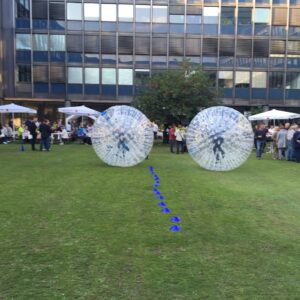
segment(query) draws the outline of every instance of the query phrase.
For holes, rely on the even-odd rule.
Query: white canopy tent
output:
[[[272,110],[257,114],[249,117],[250,122],[251,121],[270,120],[274,120],[275,123],[275,120],[286,120],[291,119],[300,118],[300,114],[273,109]]]
[[[36,110],[22,106],[11,103],[12,104],[2,105],[0,107],[0,113],[12,113],[12,117],[14,120],[14,114],[17,113],[21,113],[36,114],[37,112]],[[15,138],[15,134],[14,121],[13,124],[13,138]]]
[[[82,105],[83,106],[66,107],[58,108],[58,111],[65,114],[69,115],[71,115],[66,118],[66,122],[65,122],[67,131],[69,128],[68,123],[71,119],[81,117],[88,117],[94,120],[96,120],[100,114],[101,113],[97,111]]]
[[[58,108],[58,110],[59,112],[64,113],[70,115],[80,116],[84,116],[91,117],[89,116],[98,117],[100,114],[101,113],[97,111],[82,105],[83,106],[67,107]]]

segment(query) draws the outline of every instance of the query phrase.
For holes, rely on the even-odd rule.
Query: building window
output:
[[[228,88],[232,88],[233,86],[233,72],[231,71],[219,71],[219,87]]]
[[[283,83],[284,73],[282,72],[269,72],[269,87],[272,88],[281,88],[283,87]]]
[[[31,66],[29,65],[18,65],[18,72],[17,77],[18,83],[31,83]]]
[[[85,3],[84,6],[84,19],[87,20],[93,21],[95,20],[99,20],[99,4],[87,3]]]
[[[170,23],[180,24],[184,23],[184,15],[172,15],[168,16],[170,17]]]
[[[168,18],[167,11],[167,6],[153,6],[153,11],[152,18],[153,22],[158,23],[167,23],[167,16]]]
[[[99,69],[97,68],[85,68],[85,83],[88,84],[98,84],[100,83],[99,74]]]
[[[116,5],[114,4],[101,4],[101,20],[104,21],[116,21]]]
[[[68,67],[68,83],[71,84],[81,84],[83,83],[82,68],[80,67]]]
[[[187,24],[201,24],[201,16],[199,15],[187,15]]]
[[[29,4],[29,0],[17,0],[16,12],[17,18],[30,18],[30,11]]]
[[[300,73],[298,72],[288,72],[286,75],[286,89],[300,89]]]
[[[119,21],[124,22],[132,22],[133,20],[133,5],[124,5],[120,4],[118,7],[118,15]]]
[[[102,80],[102,84],[106,85],[115,85],[116,83],[116,69],[112,68],[102,68],[102,77],[101,75]]]
[[[138,86],[145,86],[147,83],[150,76],[150,70],[148,69],[135,69],[135,85]]]
[[[266,88],[267,86],[267,73],[265,72],[252,72],[252,88]]]
[[[204,7],[203,10],[203,14],[204,24],[218,24],[219,14],[219,8],[217,7]]]
[[[233,7],[222,7],[221,10],[221,33],[224,34],[234,34],[235,26],[234,27],[235,19],[235,8]]]
[[[235,75],[236,75],[235,80],[235,87],[240,88],[249,88],[250,82],[250,72],[237,71]]]
[[[48,35],[46,34],[34,34],[33,37],[33,50],[38,51],[48,51]]]
[[[136,22],[150,22],[150,6],[146,5],[136,5],[136,13],[135,11],[136,18]]]
[[[65,41],[65,35],[50,35],[50,51],[64,51],[66,50]]]
[[[256,23],[269,24],[270,16],[270,9],[268,8],[257,8],[255,9],[254,22]]]
[[[133,85],[133,70],[131,69],[119,69],[118,72],[118,84],[121,85]]]
[[[16,34],[16,49],[19,50],[31,50],[31,38],[30,34]]]
[[[80,3],[67,3],[67,19],[70,20],[82,20],[82,4]]]

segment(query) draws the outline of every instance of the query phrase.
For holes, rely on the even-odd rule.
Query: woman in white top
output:
[[[179,154],[179,149],[180,147],[180,152],[183,153],[184,151],[183,152],[184,148],[183,150],[183,144],[185,140],[185,132],[182,127],[182,125],[177,125],[179,126],[175,129],[176,145],[176,153]]]

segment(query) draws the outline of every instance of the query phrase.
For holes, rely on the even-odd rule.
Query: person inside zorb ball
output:
[[[109,165],[125,167],[136,165],[145,159],[151,151],[153,143],[153,134],[152,125],[145,115],[135,108],[124,105],[122,106],[115,106],[111,107],[102,113],[94,124],[92,135],[92,144],[95,151],[99,158]]]
[[[187,130],[186,142],[188,150],[193,159],[202,167],[209,170],[218,171],[228,171],[236,168],[246,161],[253,148],[253,132],[250,122],[240,113],[234,109],[222,106],[216,106],[204,110],[198,113],[191,122]]]

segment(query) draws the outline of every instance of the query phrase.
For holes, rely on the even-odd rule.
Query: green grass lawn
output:
[[[0,145],[0,299],[138,299],[164,300],[173,299],[300,299],[300,164],[273,160],[267,156],[259,162],[253,156],[240,168],[230,172],[209,172],[199,167],[188,155],[171,155],[166,147],[158,145],[153,149],[149,160],[130,168],[119,168],[107,166],[99,160],[90,146],[78,145],[53,146],[52,152],[31,152],[27,144],[25,153],[20,152],[19,145]],[[147,170],[151,164],[161,179],[160,190],[166,198],[171,214],[162,214],[152,191],[153,179]],[[173,214],[181,217],[182,232],[169,232],[170,218]]]

